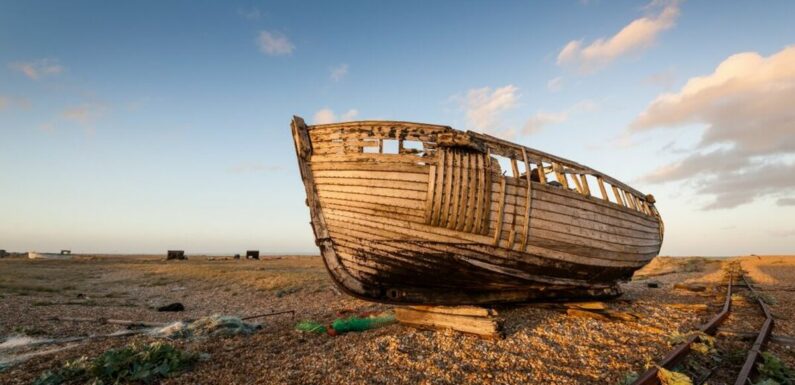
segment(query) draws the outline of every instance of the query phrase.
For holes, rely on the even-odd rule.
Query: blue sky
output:
[[[0,10],[0,249],[45,251],[65,248],[88,252],[160,252],[169,247],[195,252],[232,253],[254,248],[274,252],[315,252],[288,125],[293,113],[315,122],[345,119],[391,119],[436,123],[491,133],[592,166],[655,195],[668,230],[661,254],[690,255],[795,253],[795,122],[791,100],[795,100],[795,53],[794,2],[612,1],[556,2],[207,2],[2,1]]]

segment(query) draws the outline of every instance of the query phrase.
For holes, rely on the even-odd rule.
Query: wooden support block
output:
[[[673,308],[682,310],[699,311],[706,311],[708,307],[707,304],[695,303],[697,304],[683,304],[676,303],[667,305]]]
[[[572,308],[584,310],[603,310],[607,309],[607,305],[603,302],[568,302],[563,305],[568,308]]]
[[[600,313],[584,310],[569,308],[567,311],[567,315],[575,317],[586,318],[590,318],[602,321],[609,321],[610,319],[609,317]]]
[[[412,307],[400,307],[395,309],[396,318],[400,323],[414,327],[434,329],[448,329],[478,336],[483,338],[494,339],[502,338],[502,332],[501,321],[496,318],[496,312],[491,309],[465,306],[457,307],[425,306],[416,306]]]

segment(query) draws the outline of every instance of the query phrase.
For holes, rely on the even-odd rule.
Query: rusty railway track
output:
[[[768,306],[746,278],[739,262],[729,268],[729,277],[724,304],[720,312],[713,316],[710,321],[700,327],[699,331],[709,335],[714,335],[717,329],[730,314],[732,306],[731,300],[734,284],[734,278],[737,273],[744,284],[753,294],[765,316],[765,320],[752,346],[748,351],[745,361],[736,380],[734,385],[745,385],[752,374],[756,363],[764,346],[769,339],[773,328],[773,318]],[[678,345],[663,358],[659,363],[642,374],[632,385],[657,385],[661,383],[658,377],[658,366],[670,370],[682,361],[691,350],[691,345],[698,340],[699,335],[693,335],[684,342]]]

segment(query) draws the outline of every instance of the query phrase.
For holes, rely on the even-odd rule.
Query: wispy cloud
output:
[[[776,203],[779,206],[795,206],[795,198],[781,198],[777,200]]]
[[[351,121],[355,119],[358,115],[358,110],[354,109],[350,109],[338,117],[331,108],[324,108],[315,112],[313,119],[313,124],[326,124],[335,123],[339,121]]]
[[[343,64],[338,65],[332,68],[330,72],[330,77],[333,81],[337,82],[341,80],[345,77],[347,76],[349,67],[348,64]]]
[[[14,70],[19,71],[29,78],[34,80],[38,80],[46,76],[60,74],[65,69],[56,61],[58,60],[44,58],[46,59],[42,59],[26,62],[14,62],[9,64],[9,67]]]
[[[7,109],[17,108],[24,109],[28,109],[31,107],[31,103],[29,99],[22,97],[17,97],[2,95],[0,95],[0,111]]]
[[[494,89],[490,87],[486,87],[468,90],[464,96],[454,96],[458,101],[465,113],[468,124],[471,128],[491,132],[497,129],[501,124],[500,119],[502,113],[516,107],[519,97],[519,88],[513,85],[506,85],[506,86]]]
[[[68,108],[61,113],[61,117],[66,120],[74,122],[83,125],[91,125],[104,115],[106,108],[100,104],[95,104],[88,103]]]
[[[283,169],[282,166],[276,165],[267,165],[263,163],[259,162],[243,162],[231,166],[226,170],[229,172],[235,174],[263,173],[267,172],[280,171]]]
[[[241,17],[248,20],[258,20],[262,18],[265,14],[259,8],[253,7],[252,8],[242,9],[238,9],[237,14]]]
[[[563,77],[556,77],[552,79],[550,79],[547,83],[547,89],[551,92],[558,92],[562,89],[563,83]]]
[[[789,230],[769,230],[768,233],[773,236],[778,237],[795,237],[795,229],[791,229]]]
[[[667,90],[671,89],[674,85],[676,81],[676,75],[674,71],[670,69],[663,71],[654,73],[648,76],[644,79],[646,84],[647,84]]]
[[[581,40],[573,40],[567,43],[558,54],[557,61],[559,65],[575,66],[583,73],[591,73],[605,66],[621,56],[648,48],[655,42],[659,34],[673,26],[680,13],[678,0],[665,1],[655,0],[645,7],[648,11],[657,13],[636,19],[631,22],[614,35],[607,38],[600,38],[587,45]]]
[[[550,112],[540,111],[527,120],[521,132],[525,135],[529,135],[537,133],[547,126],[562,123],[568,120],[572,115],[584,112],[590,112],[595,110],[598,108],[596,103],[590,100],[583,100],[561,111],[555,112]]]
[[[278,32],[264,31],[260,31],[257,41],[261,52],[271,56],[290,55],[294,51],[295,47],[293,43],[284,35]]]
[[[752,51],[730,56],[717,66],[712,74],[691,78],[679,92],[659,95],[630,126],[629,133],[636,134],[656,128],[673,128],[683,126],[705,126],[700,140],[687,156],[677,162],[666,165],[645,176],[645,180],[658,183],[689,180],[698,193],[713,195],[716,199],[706,209],[731,208],[765,196],[776,196],[795,187],[795,163],[791,160],[795,153],[795,109],[791,106],[795,96],[795,45],[766,57]]]

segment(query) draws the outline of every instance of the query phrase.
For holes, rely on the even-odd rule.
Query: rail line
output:
[[[748,281],[739,262],[730,266],[728,270],[729,277],[724,304],[722,310],[710,319],[710,321],[700,327],[699,331],[709,335],[714,335],[717,329],[730,314],[732,307],[731,299],[734,285],[734,276],[738,274],[742,282],[750,291],[758,303],[765,316],[765,320],[752,346],[748,351],[745,361],[734,385],[745,385],[752,374],[755,365],[765,344],[770,338],[774,322],[768,306],[756,290]],[[671,351],[655,366],[650,368],[634,381],[631,385],[657,385],[661,382],[658,377],[659,367],[671,370],[686,357],[691,350],[691,345],[698,340],[699,335],[693,335],[684,342],[678,345]]]

